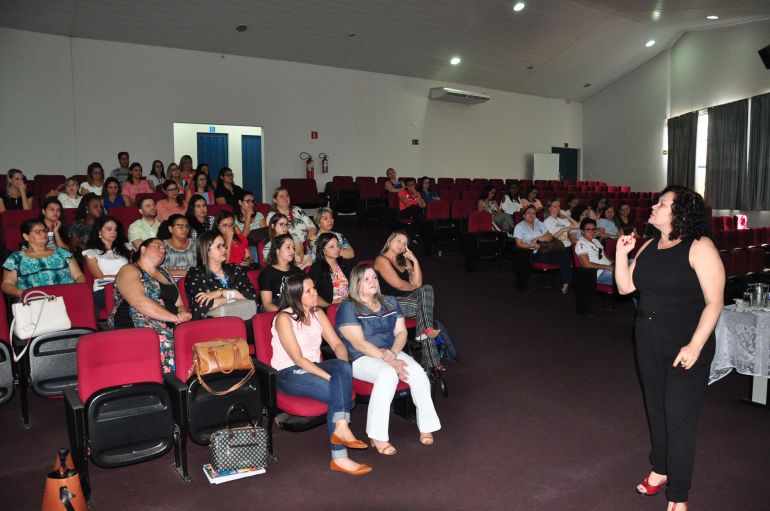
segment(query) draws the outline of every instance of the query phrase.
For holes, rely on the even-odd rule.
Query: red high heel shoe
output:
[[[645,490],[644,492],[640,491],[637,485],[635,489],[638,495],[646,497],[649,496],[654,496],[658,494],[667,483],[668,481],[667,476],[657,485],[653,485],[649,484],[649,474],[639,485],[643,486]]]

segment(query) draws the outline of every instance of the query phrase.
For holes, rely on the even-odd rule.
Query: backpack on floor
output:
[[[441,332],[439,336],[435,338],[436,345],[440,356],[442,360],[448,360],[454,362],[458,361],[457,351],[455,346],[445,325],[439,321],[436,321],[436,326]]]

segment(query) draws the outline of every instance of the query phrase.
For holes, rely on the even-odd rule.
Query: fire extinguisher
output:
[[[301,159],[305,161],[306,179],[314,179],[314,162],[312,157],[313,156],[306,152],[303,152],[299,155]]]
[[[322,167],[322,173],[326,174],[329,170],[328,161],[328,155],[325,153],[320,153],[319,156],[320,161],[321,159]]]

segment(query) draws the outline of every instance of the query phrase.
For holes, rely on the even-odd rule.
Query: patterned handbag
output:
[[[226,302],[208,311],[205,315],[206,318],[223,317],[237,317],[245,321],[250,321],[257,312],[257,306],[255,300],[243,299],[235,299]]]
[[[233,403],[228,410],[226,428],[215,432],[211,434],[209,446],[210,461],[212,466],[217,472],[255,467],[262,469],[266,468],[267,462],[267,452],[268,438],[266,430],[252,421],[246,407],[239,403]],[[231,420],[236,411],[244,414],[250,422],[249,426],[231,428]]]

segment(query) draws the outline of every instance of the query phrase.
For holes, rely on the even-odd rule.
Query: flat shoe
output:
[[[643,486],[645,490],[644,492],[640,491],[638,487],[634,489],[636,489],[637,494],[644,497],[653,496],[657,495],[668,482],[667,477],[666,477],[657,485],[653,485],[649,484],[649,474],[639,485]]]
[[[371,444],[379,453],[383,455],[390,456],[394,455],[398,452],[393,445],[389,443],[382,448],[378,448],[375,444],[373,440],[370,440]]]
[[[429,446],[433,445],[434,441],[432,434],[420,434],[420,438],[419,439],[420,443],[424,445]]]
[[[330,441],[334,445],[343,445],[348,448],[355,449],[365,449],[368,447],[367,444],[357,439],[349,440],[344,440],[336,436],[336,434],[332,434]]]
[[[423,331],[423,334],[427,336],[429,338],[434,339],[440,335],[440,330],[433,328],[428,328]]]
[[[354,470],[348,470],[343,468],[336,464],[335,460],[331,459],[329,465],[331,470],[337,472],[345,473],[346,474],[355,476],[367,474],[373,470],[371,466],[364,464],[359,464],[358,468]]]

